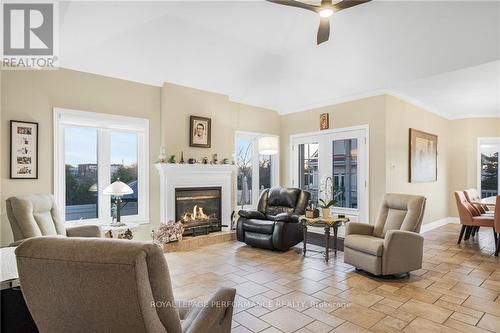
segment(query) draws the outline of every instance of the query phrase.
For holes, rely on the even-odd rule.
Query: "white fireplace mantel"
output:
[[[221,211],[223,225],[230,225],[232,193],[232,177],[236,166],[232,165],[176,164],[158,163],[154,165],[160,173],[160,219],[163,222],[175,219],[175,188],[204,187],[221,187]]]

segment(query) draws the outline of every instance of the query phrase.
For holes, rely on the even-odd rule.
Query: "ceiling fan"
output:
[[[321,0],[321,4],[318,6],[309,4],[294,0],[266,0],[266,1],[282,5],[296,7],[312,11],[316,13],[320,16],[320,23],[317,36],[317,45],[321,44],[329,39],[330,29],[330,17],[336,12],[358,5],[371,1],[372,0],[343,0],[334,4],[333,5],[333,0]]]

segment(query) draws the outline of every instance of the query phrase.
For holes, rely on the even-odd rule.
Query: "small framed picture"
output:
[[[10,179],[38,179],[38,123],[10,120]]]
[[[324,130],[329,129],[329,115],[328,113],[324,113],[320,115],[320,130]]]
[[[211,148],[211,119],[209,118],[194,116],[190,116],[190,147]]]

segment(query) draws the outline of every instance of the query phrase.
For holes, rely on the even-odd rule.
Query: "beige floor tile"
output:
[[[285,307],[276,310],[261,317],[261,319],[265,321],[271,325],[286,333],[293,332],[305,326],[314,321],[312,318],[292,309]]]
[[[365,329],[364,328],[349,322],[345,322],[345,323],[341,325],[337,328],[332,331],[332,332],[339,333],[368,333],[372,331]]]
[[[408,313],[399,309],[396,309],[392,307],[379,303],[377,303],[371,307],[372,309],[394,317],[406,323],[410,322],[416,318],[416,315]]]
[[[247,328],[253,332],[259,332],[271,326],[267,323],[252,315],[245,311],[234,315],[233,320],[237,322]]]
[[[368,328],[372,326],[387,315],[386,314],[361,306],[353,303],[352,305],[347,307],[338,309],[332,312],[332,314],[343,319],[351,322],[363,327]]]
[[[414,320],[403,329],[403,332],[412,333],[434,332],[445,333],[456,333],[455,329],[445,326],[423,318],[417,318]]]
[[[452,328],[456,330],[456,332],[473,333],[492,333],[488,331],[475,326],[469,325],[460,321],[456,320],[452,318],[450,318],[443,324],[446,326]]]
[[[413,299],[402,305],[399,309],[405,312],[427,319],[434,321],[441,324],[454,312],[447,309],[444,309],[440,307],[430,304]]]
[[[475,317],[458,312],[454,312],[450,317],[452,319],[463,322],[463,323],[468,324],[474,326],[478,323],[479,320],[480,319]]]
[[[440,299],[433,304],[449,310],[454,311],[474,317],[478,319],[482,317],[484,313],[483,312],[472,309],[462,306],[449,302],[444,301]]]
[[[351,302],[367,307],[369,307],[383,299],[383,297],[378,295],[373,294],[359,289],[351,288],[337,295],[337,296],[345,299],[350,302]]]
[[[315,333],[327,333],[331,331],[333,327],[320,321],[317,320],[307,325],[305,328]]]
[[[477,325],[478,327],[495,332],[500,332],[500,317],[494,316],[489,314],[485,314],[482,319],[481,319]]]
[[[488,313],[496,316],[500,316],[500,303],[490,301],[480,298],[472,296],[470,296],[462,305],[462,306],[470,308],[476,310]]]
[[[383,319],[371,327],[370,330],[381,333],[385,333],[400,332],[408,323],[393,317],[389,316],[388,316]]]
[[[344,320],[317,308],[311,308],[304,311],[303,314],[307,315],[310,317],[320,321],[328,325],[333,328],[338,326],[344,322]]]

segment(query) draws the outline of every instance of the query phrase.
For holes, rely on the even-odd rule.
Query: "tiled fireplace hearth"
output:
[[[160,176],[160,215],[162,222],[171,220],[182,221],[186,227],[185,235],[190,235],[223,230],[229,230],[231,212],[232,184],[234,165],[170,164],[155,164]]]

